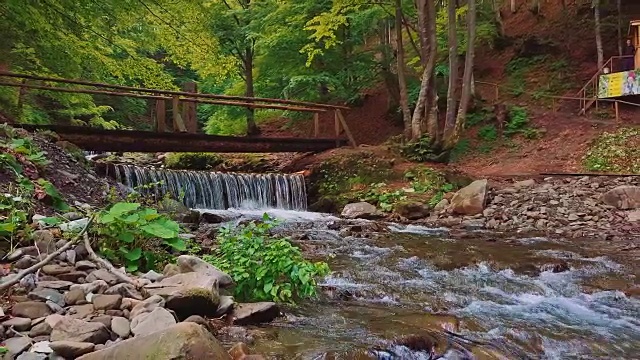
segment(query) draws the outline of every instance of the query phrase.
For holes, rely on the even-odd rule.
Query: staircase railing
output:
[[[599,68],[597,73],[593,76],[577,94],[580,99],[580,108],[579,115],[585,114],[588,109],[595,104],[597,107],[599,78],[606,68],[610,69],[609,73],[624,71],[620,65],[617,71],[614,67],[614,60],[626,59],[635,57],[632,55],[626,55],[624,56],[614,56],[608,59],[601,68]]]

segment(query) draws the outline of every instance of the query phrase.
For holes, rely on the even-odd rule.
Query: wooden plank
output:
[[[334,123],[336,140],[336,144],[337,146],[338,140],[337,140],[340,136],[340,123],[337,112],[336,110],[334,113]]]
[[[158,132],[165,132],[166,130],[166,104],[165,100],[156,100],[155,111],[156,115],[155,116],[155,130]]]
[[[340,110],[336,110],[336,114],[340,121],[340,122],[346,133],[350,143],[351,143],[352,147],[356,148],[357,144],[352,134],[344,117],[341,111]]]
[[[314,138],[318,138],[320,130],[319,114],[318,113],[314,113]]]
[[[182,112],[182,116],[187,132],[192,133],[196,133],[198,129],[197,118],[197,102],[188,102],[183,105]],[[197,86],[195,82],[191,81],[184,84],[184,91],[193,94],[197,94]]]

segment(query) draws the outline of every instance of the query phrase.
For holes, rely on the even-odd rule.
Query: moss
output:
[[[640,129],[634,128],[622,128],[612,133],[605,132],[601,135],[593,142],[584,159],[584,165],[587,170],[593,171],[623,173],[640,173]]]
[[[174,169],[201,170],[212,170],[224,162],[217,154],[211,153],[169,153],[165,159],[165,165],[167,168]]]

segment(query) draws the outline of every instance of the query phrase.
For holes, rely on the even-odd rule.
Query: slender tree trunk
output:
[[[455,129],[457,105],[456,96],[458,76],[458,50],[456,22],[456,4],[455,0],[449,0],[448,7],[448,33],[449,55],[449,79],[447,99],[447,106],[444,133],[444,143],[446,144],[450,143],[449,138],[451,138]]]
[[[411,113],[409,108],[408,99],[407,83],[406,83],[404,67],[405,67],[402,24],[402,15],[401,0],[396,0],[395,22],[397,54],[397,67],[398,81],[400,92],[400,103],[403,116],[404,130],[405,138],[410,139],[412,134],[411,121]]]
[[[623,52],[623,46],[622,25],[622,13],[621,0],[617,0],[617,24],[618,44],[618,48],[619,56],[622,56]]]
[[[604,58],[602,42],[601,33],[600,9],[600,0],[593,0],[594,15],[595,25],[595,32],[597,52],[598,69],[602,68],[604,64]]]
[[[246,50],[246,54],[244,67],[245,87],[245,96],[250,97],[254,97],[254,88],[253,65],[253,50],[250,46]],[[255,122],[255,110],[252,108],[247,108],[247,135],[257,135],[260,133],[260,129],[258,127]]]
[[[495,16],[496,23],[498,24],[498,29],[500,36],[504,36],[504,23],[502,19],[501,9],[502,1],[500,0],[493,0],[492,2],[492,6]]]
[[[426,9],[428,32],[429,35],[428,40],[428,57],[433,60],[428,64],[431,72],[431,80],[427,87],[429,87],[428,91],[426,115],[426,124],[422,127],[430,134],[431,138],[432,144],[440,143],[442,135],[441,129],[439,125],[438,102],[437,85],[437,80],[435,70],[437,51],[436,22],[436,18],[437,14],[434,0],[428,0]]]
[[[428,49],[429,45],[428,41],[427,14],[427,2],[432,0],[417,0],[418,33],[420,45],[421,63],[423,67],[427,67],[428,55]]]
[[[381,62],[381,73],[389,96],[388,103],[388,111],[394,111],[398,109],[400,105],[400,96],[399,81],[396,75],[392,71],[392,66],[393,58],[392,54],[393,50],[390,44],[390,39],[389,35],[390,29],[386,20],[380,24],[379,34],[381,46],[381,53],[382,57]]]
[[[460,104],[458,110],[456,121],[453,133],[447,138],[447,143],[445,144],[445,148],[452,149],[458,141],[461,133],[464,127],[466,114],[468,109],[472,94],[473,82],[473,75],[475,48],[476,24],[476,0],[469,0],[467,18],[467,28],[468,32],[466,53]]]

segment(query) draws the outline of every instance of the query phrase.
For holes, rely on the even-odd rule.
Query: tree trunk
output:
[[[453,135],[455,127],[457,106],[456,95],[458,76],[458,50],[456,20],[456,5],[455,0],[449,0],[448,7],[448,33],[449,55],[449,80],[447,98],[447,106],[444,133],[444,144],[450,144],[449,140]]]
[[[408,102],[408,94],[404,68],[405,66],[403,40],[402,13],[401,0],[396,0],[395,22],[397,54],[397,67],[398,81],[400,92],[400,104],[403,116],[404,131],[405,137],[407,140],[411,138],[412,131],[411,124],[411,115]]]
[[[622,13],[621,0],[617,0],[617,24],[618,44],[618,48],[619,56],[623,56],[623,46],[622,25]]]
[[[476,7],[475,0],[470,0],[468,4],[467,23],[468,36],[462,87],[461,98],[453,133],[448,137],[445,146],[446,149],[452,149],[456,144],[464,127],[466,115],[472,95],[473,83],[473,73],[475,49],[476,23]]]
[[[244,67],[245,87],[245,97],[254,97],[254,89],[253,66],[253,50],[250,46],[246,50],[246,54]],[[255,110],[252,108],[247,108],[247,135],[257,135],[260,133],[260,129],[258,127],[255,122]]]
[[[595,25],[595,32],[597,52],[598,69],[602,68],[604,64],[604,59],[602,42],[601,35],[600,7],[600,0],[593,0],[594,15]]]
[[[428,47],[429,49],[427,22],[428,22],[427,15],[427,0],[417,0],[418,34],[419,37],[421,62],[423,67],[427,67],[428,55]]]
[[[492,6],[495,16],[495,20],[498,25],[498,29],[500,37],[505,35],[504,30],[504,23],[502,19],[501,9],[502,1],[498,0],[493,0],[492,2]]]
[[[389,41],[390,39],[389,35],[390,29],[386,20],[380,24],[379,35],[381,46],[381,73],[389,96],[388,103],[388,111],[396,111],[400,106],[400,96],[399,81],[396,75],[392,71],[392,64],[393,60],[392,49]]]
[[[421,44],[426,43],[428,48],[427,61],[422,75],[420,92],[412,118],[411,124],[412,132],[411,136],[412,140],[417,140],[422,136],[425,130],[425,118],[433,97],[433,86],[435,69],[436,53],[437,49],[435,39],[435,7],[434,0],[426,0],[426,6],[419,8],[427,14],[418,14],[427,20],[421,25],[428,27],[425,32],[422,28],[418,31]],[[432,137],[432,141],[437,133],[431,132],[431,129],[427,129]],[[421,37],[428,36],[426,40]]]
[[[431,71],[431,79],[428,91],[426,115],[426,131],[430,134],[432,144],[437,143],[439,144],[442,136],[442,132],[439,123],[438,105],[437,82],[435,71],[437,52],[436,18],[437,14],[434,0],[428,0],[426,9],[428,32],[429,35],[428,40],[429,58],[434,60],[430,63],[429,63]]]

